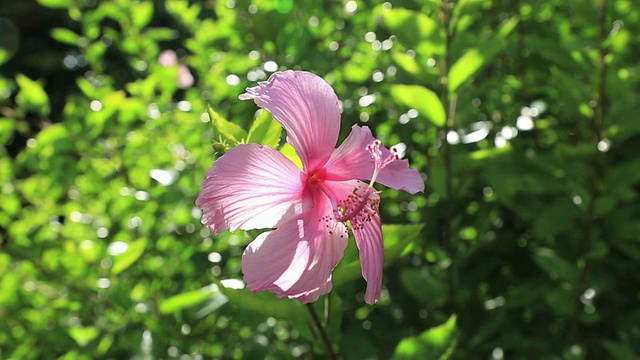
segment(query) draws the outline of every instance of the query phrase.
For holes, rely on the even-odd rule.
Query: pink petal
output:
[[[242,229],[273,228],[280,222],[296,216],[311,206],[311,199],[305,200],[300,171],[294,164],[279,152],[269,147],[251,143],[237,146],[216,160],[207,175],[196,203],[203,211],[202,223],[210,228],[213,233],[218,233],[227,229],[233,230]]]
[[[374,191],[370,196],[367,202],[367,207],[363,208],[364,213],[349,220],[359,250],[363,277],[367,282],[367,288],[365,294],[365,301],[370,304],[376,303],[379,299],[382,285],[383,271],[383,259],[384,255],[382,234],[381,227],[381,220],[378,209],[379,199],[379,194]],[[339,182],[327,181],[322,184],[322,188],[332,200],[339,203],[343,200],[348,198],[352,201],[359,201],[357,194],[363,193],[362,189],[368,186],[362,182],[352,180]],[[361,191],[354,191],[357,187]]]
[[[314,171],[321,167],[330,156],[336,144],[340,128],[340,113],[337,96],[331,87],[320,77],[309,72],[289,71],[275,73],[265,82],[261,82],[258,86],[246,89],[246,93],[240,95],[239,99],[244,100],[253,99],[257,105],[270,111],[275,119],[283,126],[287,133],[287,141],[294,147],[304,166],[307,171]]]
[[[362,127],[354,125],[350,134],[345,140],[333,153],[325,166],[327,173],[327,179],[337,181],[357,179],[364,180],[370,180],[374,169],[374,162],[370,154],[365,148],[375,140],[368,127]],[[376,181],[377,182],[394,189],[406,191],[413,194],[424,191],[424,182],[417,170],[409,168],[409,162],[406,160],[396,160],[385,167],[381,170]],[[382,157],[385,158],[390,154],[389,150],[381,145]]]
[[[332,288],[331,280],[332,272],[342,257],[347,244],[348,236],[346,226],[330,219],[331,206],[327,198],[322,194],[315,194],[315,205],[312,210],[281,224],[277,229],[259,235],[245,250],[242,260],[242,268],[247,286],[252,292],[270,291],[281,297],[297,298],[304,303],[313,302],[321,295],[328,293]]]
[[[367,282],[367,286],[365,294],[365,301],[369,304],[374,304],[378,302],[380,296],[383,276],[384,258],[383,241],[381,227],[381,220],[378,212],[371,216],[369,221],[366,221],[359,224],[352,224],[352,228],[358,249],[361,263],[363,277]]]
[[[161,66],[166,67],[174,66],[177,62],[177,57],[176,53],[172,50],[165,50],[160,54],[158,58],[158,62]]]
[[[181,89],[186,89],[192,87],[194,83],[194,78],[190,71],[188,67],[184,65],[179,65],[178,68],[178,87]]]

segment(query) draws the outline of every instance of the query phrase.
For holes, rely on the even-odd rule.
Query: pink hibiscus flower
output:
[[[158,58],[158,62],[161,66],[166,67],[178,66],[178,81],[177,81],[179,89],[186,89],[192,87],[194,83],[194,78],[190,71],[188,67],[182,64],[178,64],[178,60],[177,55],[174,50],[165,50],[160,54]]]
[[[391,152],[374,139],[368,127],[353,126],[350,134],[339,147],[335,149],[340,129],[340,111],[336,94],[323,79],[309,72],[287,71],[273,74],[269,80],[247,90],[239,98],[243,100],[253,99],[257,105],[269,111],[286,131],[288,142],[293,146],[303,165],[302,170],[281,153],[269,147],[252,143],[239,145],[216,160],[208,173],[196,204],[203,209],[202,223],[216,233],[226,230],[272,229],[261,234],[247,246],[242,259],[242,269],[247,287],[253,292],[268,290],[280,297],[296,298],[305,304],[332,290],[332,272],[342,257],[347,244],[349,223],[359,250],[363,276],[367,283],[365,302],[372,304],[378,301],[382,287],[383,249],[381,222],[378,210],[380,199],[379,194],[372,186],[375,181],[389,187],[413,193],[424,191],[424,183],[417,170],[410,169],[407,160],[400,160],[399,151],[393,148]]]

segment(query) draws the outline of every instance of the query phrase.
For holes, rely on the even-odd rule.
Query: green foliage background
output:
[[[415,197],[385,189],[381,209],[385,225],[386,273],[382,299],[375,307],[363,304],[364,283],[353,243],[335,274],[335,291],[315,305],[337,353],[344,359],[503,359],[640,359],[640,207],[637,200],[640,187],[640,62],[640,5],[634,0],[417,0],[383,1],[203,0],[39,0],[0,2],[0,204],[0,359],[178,358],[185,359],[321,358],[329,354],[306,309],[298,302],[234,289],[233,279],[241,279],[240,259],[244,246],[260,232],[212,234],[201,225],[194,201],[215,153],[246,139],[280,147],[284,138],[267,114],[257,117],[255,104],[236,100],[245,87],[265,79],[276,69],[305,69],[321,75],[335,88],[343,107],[343,137],[353,124],[366,123],[386,145],[406,142],[408,159],[426,177],[427,191]],[[164,67],[157,62],[162,50],[174,50],[196,80],[192,87],[178,88],[179,65]]]

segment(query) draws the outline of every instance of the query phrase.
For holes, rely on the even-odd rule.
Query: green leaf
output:
[[[557,255],[552,249],[546,248],[538,248],[535,252],[533,259],[539,266],[549,274],[552,279],[559,278],[570,283],[575,283],[578,278],[578,271],[577,267],[571,264],[571,263]]]
[[[476,48],[471,48],[454,63],[449,72],[448,79],[448,88],[450,93],[454,92],[466,81],[493,58],[504,46],[506,37],[510,34],[518,23],[518,19],[514,17],[503,23],[494,36],[485,43]]]
[[[640,356],[634,352],[632,347],[627,343],[621,343],[608,340],[604,340],[600,342],[602,346],[615,360],[640,360]]]
[[[344,74],[345,80],[351,82],[360,83],[365,81],[370,78],[373,71],[375,69],[376,63],[371,57],[359,52],[357,52],[345,63],[342,72]]]
[[[48,115],[50,111],[49,99],[42,85],[21,74],[16,74],[16,80],[20,88],[20,91],[16,97],[16,102],[21,106],[27,109],[44,115]]]
[[[99,97],[99,91],[90,81],[83,77],[79,77],[76,81],[77,85],[80,89],[87,97],[92,98],[94,99]]]
[[[479,48],[472,48],[465,53],[462,57],[458,59],[450,69],[449,78],[449,92],[452,93],[465,81],[479,70],[489,58],[489,54],[483,53]]]
[[[126,95],[124,91],[120,90],[108,94],[100,99],[103,107],[101,111],[87,113],[85,120],[90,127],[89,136],[94,137],[98,136],[104,132],[106,127],[107,131],[109,122],[120,108],[125,101]]]
[[[163,27],[158,27],[154,28],[147,28],[144,32],[144,36],[147,38],[152,39],[156,41],[161,41],[172,40],[176,39],[179,35],[178,31],[174,29]]]
[[[548,305],[551,310],[556,316],[563,317],[568,317],[575,313],[575,294],[567,289],[562,287],[556,286],[555,288],[551,288],[543,294],[543,298]]]
[[[537,235],[544,238],[553,238],[558,237],[565,233],[574,229],[572,223],[575,218],[580,216],[574,204],[568,199],[555,199],[547,202],[544,211],[541,211],[536,217],[533,223],[535,227],[534,230]],[[558,221],[561,217],[565,221]]]
[[[597,260],[604,259],[609,253],[609,247],[605,241],[599,240],[593,240],[591,246],[591,247],[587,253],[584,257],[590,260]]]
[[[453,12],[453,18],[458,18],[465,14],[470,13],[474,13],[480,11],[483,7],[492,5],[490,0],[460,0],[455,4]]]
[[[227,120],[216,112],[208,105],[208,113],[212,121],[217,136],[219,136],[222,140],[227,141],[233,146],[237,145],[243,141],[247,138],[247,132],[239,126]]]
[[[445,125],[446,119],[446,113],[443,105],[438,96],[432,91],[424,87],[417,85],[393,85],[390,90],[391,95],[396,103],[415,109],[423,116],[424,116],[435,125],[440,127]]]
[[[394,52],[392,55],[393,59],[398,66],[408,73],[414,76],[418,76],[424,71],[418,63],[414,56],[411,56],[403,52]]]
[[[447,322],[439,326],[429,329],[418,335],[406,338],[399,343],[394,352],[393,359],[403,360],[408,359],[439,359],[444,360],[449,358],[452,354],[457,342],[457,337],[456,316],[452,315]]]
[[[74,341],[81,347],[85,347],[86,346],[99,335],[99,329],[96,327],[73,327],[69,329],[69,334]]]
[[[74,142],[69,137],[69,132],[62,123],[51,125],[42,130],[36,137],[37,141],[39,147],[44,148],[48,146],[52,148],[56,153],[60,154],[72,151],[74,147]]]
[[[408,253],[412,248],[414,241],[418,240],[418,236],[424,224],[412,224],[410,225],[383,225],[382,228],[384,248],[384,256],[385,266],[394,263],[400,257]],[[335,289],[348,282],[353,281],[361,277],[361,267],[359,259],[346,264],[340,264],[333,273],[333,285]]]
[[[266,292],[262,292],[253,294],[247,289],[234,289],[225,287],[218,279],[213,279],[224,294],[229,300],[231,304],[242,310],[247,310],[285,320],[295,320],[306,319],[308,316],[302,304],[298,300],[282,299],[278,299],[273,294]]]
[[[111,334],[106,334],[100,341],[96,348],[97,352],[99,355],[103,355],[110,349],[114,342],[114,335],[110,333]]]
[[[143,238],[130,243],[126,252],[115,257],[113,261],[113,266],[111,270],[114,275],[118,274],[130,267],[143,254],[146,247],[147,240]]]
[[[161,301],[158,308],[161,314],[168,314],[177,312],[197,305],[203,302],[218,293],[220,285],[212,285],[200,289],[179,294],[171,297]]]
[[[69,29],[65,28],[53,28],[51,31],[52,38],[62,43],[68,44],[73,46],[77,46],[78,40],[82,37]]]
[[[280,13],[282,14],[286,14],[290,12],[293,8],[294,4],[293,0],[276,0],[275,5],[276,10]]]
[[[152,19],[154,10],[152,2],[141,2],[143,3],[132,4],[131,7],[132,23],[139,29],[145,27],[150,21]]]
[[[15,126],[15,121],[14,119],[6,118],[0,118],[0,145],[3,145],[7,143],[13,136],[13,134]]]
[[[401,269],[400,278],[406,290],[416,298],[422,302],[431,306],[440,306],[446,303],[447,299],[447,290],[445,285],[431,274],[427,272],[411,268]]]
[[[253,142],[269,146],[275,149],[279,144],[282,131],[282,127],[277,121],[276,122],[268,111],[263,110],[259,116],[254,121],[249,131],[247,141]]]
[[[0,34],[3,34],[0,37],[0,66],[14,56],[19,49],[20,41],[19,30],[14,21],[9,20],[6,16],[0,19]],[[0,89],[3,85],[1,79],[0,81]]]
[[[72,1],[73,0],[38,0],[36,1],[45,7],[62,9],[71,7]]]
[[[298,168],[302,169],[302,163],[294,148],[287,142],[281,147],[280,151],[283,155],[294,163]]]
[[[423,13],[406,9],[399,8],[383,12],[383,19],[384,23],[391,33],[397,36],[399,42],[409,48],[414,48],[420,55],[428,57],[439,52],[442,44],[442,38],[439,31],[440,27],[436,21]]]

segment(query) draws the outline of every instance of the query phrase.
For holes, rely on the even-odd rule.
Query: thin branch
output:
[[[592,125],[593,129],[593,134],[597,144],[604,138],[602,133],[604,118],[604,112],[606,104],[606,81],[607,65],[605,59],[608,53],[603,44],[608,35],[607,26],[607,12],[608,4],[607,0],[599,0],[599,19],[598,17],[600,41],[597,67],[599,72],[597,92],[597,104]],[[590,187],[590,196],[587,206],[586,223],[582,245],[582,255],[587,254],[592,248],[594,228],[596,227],[596,203],[601,193],[601,182],[604,176],[604,167],[599,154],[595,154],[593,164],[588,175],[588,180]],[[579,276],[575,289],[578,293],[578,298],[572,321],[572,339],[576,342],[580,340],[580,315],[582,312],[583,306],[579,298],[580,293],[584,290],[587,275],[589,260],[585,259],[582,268],[580,269]]]
[[[326,331],[326,328],[322,326],[322,324],[312,304],[305,304],[310,313],[314,323],[317,329],[321,336],[323,342],[327,350],[327,354],[330,360],[337,360],[338,358],[336,354],[333,349],[333,347]]]
[[[332,292],[331,292],[325,296],[324,313],[324,319],[323,326],[324,328],[328,328],[330,323],[331,307]]]
[[[449,99],[448,80],[448,73],[451,60],[451,46],[454,34],[451,28],[450,10],[451,6],[449,0],[444,0],[441,9],[441,19],[446,33],[444,58],[440,68],[441,98],[443,105],[448,106],[444,132],[443,146],[446,204],[443,234],[443,245],[451,263],[447,272],[448,294],[452,313],[456,312],[455,268],[454,266],[455,250],[453,235],[454,204],[453,175],[451,153],[451,147],[447,140],[447,134],[454,128],[455,122],[455,111],[457,104],[457,96],[453,96]]]

